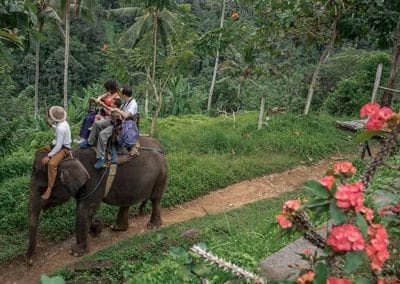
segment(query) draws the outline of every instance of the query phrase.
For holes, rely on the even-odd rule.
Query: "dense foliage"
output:
[[[103,83],[110,78],[117,80],[120,85],[131,84],[143,118],[143,130],[155,135],[166,146],[170,172],[168,190],[163,205],[168,206],[197,197],[211,190],[242,179],[287,168],[299,162],[320,159],[338,150],[339,142],[346,147],[351,143],[348,137],[334,128],[335,116],[355,117],[360,106],[370,100],[377,64],[384,64],[381,85],[395,88],[400,58],[400,2],[377,0],[328,0],[324,1],[260,0],[112,0],[53,1],[45,0],[0,0],[0,172],[0,259],[6,259],[22,251],[26,232],[27,189],[34,150],[52,140],[53,134],[44,123],[46,108],[52,105],[68,104],[68,116],[75,137],[87,107],[89,98],[103,93]],[[73,204],[69,203],[44,215],[41,230],[46,236],[64,238],[73,231]],[[300,116],[311,89],[314,95],[309,116]],[[114,209],[104,206],[100,213],[108,223],[113,217]],[[399,98],[388,99],[384,93],[385,101],[397,107]],[[19,238],[10,237],[17,230],[23,232]],[[256,113],[259,109],[260,113],[258,132]],[[204,115],[219,116],[212,120]],[[212,107],[207,111],[208,99]],[[261,112],[266,107],[266,114]]]

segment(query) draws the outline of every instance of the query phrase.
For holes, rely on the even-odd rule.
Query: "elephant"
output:
[[[114,180],[108,193],[105,198],[107,176],[105,168],[99,169],[94,168],[96,157],[95,151],[91,149],[72,149],[72,158],[67,158],[59,165],[56,181],[49,199],[44,201],[41,197],[47,186],[47,168],[40,161],[47,155],[47,151],[37,151],[34,159],[31,179],[28,214],[29,236],[28,249],[26,255],[28,264],[32,264],[37,240],[38,220],[41,211],[64,203],[72,197],[76,198],[76,219],[75,232],[76,242],[72,245],[70,253],[75,256],[80,256],[88,252],[87,234],[89,233],[94,236],[99,236],[102,229],[102,222],[93,217],[102,201],[110,205],[119,206],[119,211],[112,229],[117,230],[126,230],[128,226],[128,212],[130,206],[141,202],[140,208],[143,209],[145,202],[149,199],[153,205],[150,219],[147,225],[149,229],[158,227],[162,225],[161,214],[161,199],[166,188],[168,167],[162,146],[159,141],[150,137],[139,137],[140,148],[138,156],[133,158],[126,163],[118,166]]]

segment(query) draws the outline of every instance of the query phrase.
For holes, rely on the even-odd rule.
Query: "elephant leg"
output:
[[[101,220],[97,218],[92,217],[91,220],[91,224],[89,230],[90,235],[93,237],[99,237],[101,233],[103,228],[103,224]]]
[[[151,199],[152,205],[152,211],[150,220],[147,225],[147,228],[151,229],[160,227],[162,225],[161,214],[161,199],[159,198],[155,199]]]
[[[76,234],[76,243],[71,246],[70,254],[74,256],[81,256],[88,252],[87,235],[89,230],[90,222],[90,215],[91,210],[88,205],[84,204],[81,202],[77,204],[76,223],[75,236]]]
[[[115,222],[111,227],[112,230],[120,231],[124,231],[128,229],[129,223],[128,221],[129,217],[129,207],[120,207],[119,210],[116,221]]]

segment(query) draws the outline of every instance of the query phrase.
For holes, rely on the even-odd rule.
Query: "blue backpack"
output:
[[[130,119],[122,121],[122,128],[118,136],[118,142],[121,147],[130,147],[134,145],[137,141],[139,136],[139,131],[136,122],[133,120]]]

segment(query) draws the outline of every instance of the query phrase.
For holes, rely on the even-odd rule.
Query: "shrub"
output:
[[[361,53],[360,58],[356,58],[354,63],[357,67],[356,70],[352,69],[353,75],[347,78],[342,79],[338,82],[335,90],[329,93],[324,102],[324,109],[332,114],[347,115],[353,115],[357,113],[361,106],[370,100],[374,80],[377,66],[380,62],[384,64],[384,70],[381,82],[384,82],[389,71],[390,57],[389,53],[378,51],[373,52],[367,52]]]

